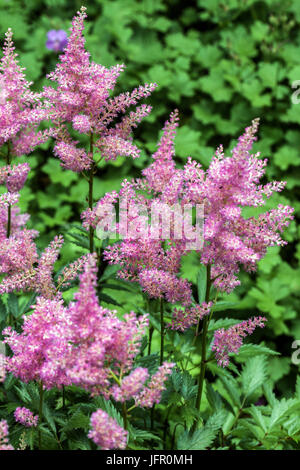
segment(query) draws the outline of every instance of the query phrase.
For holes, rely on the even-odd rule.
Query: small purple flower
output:
[[[46,45],[47,49],[57,51],[55,52],[62,51],[63,51],[66,46],[68,41],[67,34],[64,30],[49,30],[47,34],[47,40]]]

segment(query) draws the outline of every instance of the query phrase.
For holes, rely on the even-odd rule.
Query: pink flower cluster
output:
[[[149,183],[147,178],[131,182],[125,180],[119,193],[106,194],[96,205],[94,209],[89,209],[82,214],[83,224],[86,228],[90,226],[96,228],[97,224],[102,220],[108,210],[117,200],[119,196],[126,205],[120,209],[127,211],[126,228],[120,223],[117,227],[120,236],[126,231],[127,235],[121,243],[108,247],[105,251],[105,258],[112,264],[120,264],[122,268],[117,276],[130,281],[138,281],[146,293],[153,298],[164,298],[171,303],[180,302],[185,305],[191,304],[191,286],[189,282],[179,278],[182,257],[186,252],[186,239],[178,240],[174,232],[174,214],[171,207],[173,199],[170,203],[170,216],[173,225],[170,230],[170,240],[163,238],[159,221],[151,226],[145,225],[145,218],[140,213],[141,205],[150,211],[150,203],[159,204],[170,200],[172,196],[161,195],[155,192],[159,188],[156,184],[160,179],[159,189],[170,182],[171,174],[164,170],[160,166],[174,169],[174,163],[172,159],[174,155],[174,148],[173,141],[178,118],[176,111],[171,115],[170,122],[167,122],[157,151],[153,157],[155,161],[151,167],[156,175],[156,178],[149,176]],[[146,190],[151,195],[152,199],[140,193],[140,190]],[[155,180],[153,188],[149,185]],[[154,230],[157,236],[153,237]],[[152,167],[157,164],[157,168]]]
[[[49,299],[39,297],[31,315],[24,316],[23,332],[18,333],[8,326],[3,332],[6,341],[13,353],[12,357],[7,358],[7,369],[23,381],[42,381],[46,388],[75,384],[87,390],[92,394],[101,394],[108,398],[112,396],[119,401],[125,401],[133,398],[141,406],[150,406],[159,399],[167,376],[174,364],[164,363],[150,380],[149,384],[143,387],[149,376],[147,369],[139,368],[132,370],[135,357],[139,350],[141,340],[148,322],[146,315],[139,318],[132,312],[124,315],[123,320],[119,320],[115,313],[100,306],[96,294],[96,259],[92,254],[86,257],[84,272],[80,276],[80,285],[73,302],[64,308],[61,298]],[[114,382],[118,378],[119,387]]]
[[[4,382],[6,377],[6,356],[4,354],[0,353],[0,383]]]
[[[152,376],[150,381],[147,385],[138,395],[134,397],[136,406],[147,408],[151,408],[155,403],[159,403],[163,390],[165,390],[165,383],[168,375],[170,375],[175,364],[173,363],[164,362],[159,368],[157,372]]]
[[[243,338],[248,335],[252,334],[256,327],[264,328],[267,319],[264,317],[254,317],[253,319],[249,319],[231,327],[227,331],[223,328],[215,332],[212,346],[211,350],[215,351],[215,356],[219,365],[224,367],[229,364],[229,353],[233,353],[237,354],[239,350],[243,343]]]
[[[128,432],[118,425],[115,419],[111,418],[105,411],[99,409],[91,415],[91,420],[90,420],[92,429],[88,432],[88,437],[94,441],[97,446],[101,447],[102,450],[119,449],[125,449],[127,444],[127,438]]]
[[[184,331],[194,325],[198,324],[199,320],[202,320],[204,316],[209,315],[214,302],[204,302],[200,305],[192,306],[193,307],[188,307],[184,309],[180,308],[175,308],[172,313],[173,313],[172,318],[172,323],[167,325],[174,330]]]
[[[20,67],[12,40],[12,31],[9,29],[6,35],[0,66],[1,97],[0,102],[0,146],[8,142],[10,154],[18,156],[30,153],[36,146],[46,141],[51,134],[51,131],[38,131],[37,128],[41,121],[48,119],[48,114],[47,107],[42,104],[39,94],[30,91],[30,87],[31,83],[27,82],[24,73],[24,69]],[[22,178],[20,174],[18,178]]]
[[[77,146],[79,142],[73,139],[70,132],[71,128],[82,134],[87,134],[91,136],[91,147],[101,152],[101,156],[107,160],[115,159],[118,155],[138,157],[140,153],[139,149],[132,142],[131,131],[151,110],[151,106],[141,105],[128,115],[124,115],[122,119],[113,127],[112,122],[132,106],[136,105],[138,101],[150,95],[157,85],[151,83],[110,99],[110,93],[114,88],[118,77],[124,68],[123,64],[107,68],[90,61],[89,53],[85,49],[85,40],[83,36],[84,22],[86,15],[84,6],[79,13],[74,17],[69,38],[54,72],[47,75],[50,80],[57,83],[56,88],[46,87],[43,94],[49,106],[48,113],[55,125],[55,136],[56,140],[54,152],[60,159],[65,168],[78,172],[92,168],[92,154]]]
[[[241,266],[248,271],[255,271],[258,262],[265,254],[269,246],[286,244],[279,235],[292,219],[293,208],[279,204],[276,209],[263,213],[257,217],[244,218],[242,210],[244,206],[262,206],[274,191],[280,191],[285,187],[285,182],[274,182],[263,185],[259,181],[264,176],[267,160],[261,160],[258,154],[250,154],[258,126],[258,120],[254,120],[251,126],[247,128],[229,157],[225,156],[221,146],[217,151],[207,171],[203,171],[200,164],[189,159],[183,169],[177,169],[175,163],[174,137],[178,121],[178,114],[176,110],[165,125],[161,139],[151,165],[143,171],[143,178],[130,182],[125,180],[119,193],[106,194],[95,206],[82,214],[83,224],[87,229],[90,225],[95,228],[103,219],[110,205],[113,206],[119,197],[127,200],[127,226],[134,226],[134,232],[129,232],[120,243],[110,246],[105,251],[105,258],[112,264],[122,265],[118,276],[129,281],[138,281],[145,292],[152,298],[164,298],[169,302],[179,302],[189,309],[175,310],[174,327],[182,330],[196,322],[197,311],[191,307],[192,303],[190,283],[180,277],[181,258],[187,253],[189,238],[183,234],[181,238],[175,236],[175,222],[171,220],[170,232],[167,240],[160,235],[164,227],[157,227],[158,237],[153,237],[153,227],[147,224],[148,216],[140,213],[140,206],[144,207],[149,216],[150,207],[163,203],[167,204],[171,212],[175,204],[179,206],[201,204],[204,208],[204,241],[203,248],[198,250],[201,264],[211,265],[211,279],[215,287],[220,291],[231,292],[240,282],[237,277]],[[116,228],[120,235],[125,234],[120,222]]]
[[[8,437],[9,433],[7,422],[6,420],[1,420],[0,423],[0,450],[5,451],[11,450],[15,450],[9,443]]]
[[[34,415],[30,410],[25,407],[17,407],[14,413],[15,420],[20,423],[26,427],[36,427],[38,423],[38,416]]]

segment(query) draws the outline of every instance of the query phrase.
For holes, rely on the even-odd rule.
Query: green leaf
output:
[[[224,410],[220,410],[212,415],[208,420],[204,427],[196,431],[192,434],[186,431],[179,436],[177,446],[178,450],[205,450],[211,445],[214,440],[226,417],[226,413]]]
[[[119,303],[111,297],[110,296],[102,292],[98,294],[99,300],[106,303],[121,307],[121,304]]]
[[[261,427],[266,434],[267,431],[266,418],[263,416],[259,408],[260,407],[254,406],[252,403],[251,408],[249,411],[250,413],[257,425]]]
[[[86,431],[89,427],[90,420],[88,416],[86,415],[78,408],[75,412],[69,419],[68,421],[62,429],[65,432],[70,431],[74,429],[83,429]]]
[[[207,273],[206,266],[202,265],[203,266],[200,266],[197,276],[197,280],[198,298],[198,303],[201,304],[205,301],[206,291],[206,285]]]
[[[280,353],[273,350],[265,346],[254,344],[249,343],[241,346],[237,355],[231,354],[238,362],[246,360],[254,356],[263,355],[272,355],[270,356],[280,355]]]
[[[19,309],[18,298],[15,293],[10,293],[8,297],[7,304],[8,308],[8,312],[13,315],[14,318],[18,318],[19,314]]]
[[[3,301],[4,300],[0,299],[0,322],[2,321],[6,321],[7,315],[7,310],[6,306]]]
[[[256,356],[254,357],[250,357],[247,362],[243,368],[241,375],[242,388],[245,398],[248,397],[266,382],[267,375],[266,371],[267,367],[266,356]]]

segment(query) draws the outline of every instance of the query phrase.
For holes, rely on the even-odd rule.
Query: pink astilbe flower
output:
[[[5,451],[11,450],[15,450],[9,443],[8,437],[9,433],[7,422],[6,420],[1,420],[0,423],[0,450]]]
[[[118,425],[115,419],[111,418],[105,411],[99,409],[91,415],[91,419],[90,421],[92,429],[88,432],[88,437],[93,440],[95,444],[103,450],[118,449],[125,449],[127,444],[127,438],[128,432]]]
[[[27,82],[24,73],[24,68],[20,67],[12,40],[12,31],[9,29],[6,35],[3,51],[3,56],[0,63],[0,78],[3,88],[1,94],[2,98],[0,101],[0,147],[5,143],[10,143],[10,154],[17,156],[30,153],[36,146],[46,141],[51,133],[51,131],[38,131],[37,128],[41,121],[47,119],[47,107],[42,104],[39,95],[30,91],[30,87],[31,83]]]
[[[175,308],[172,313],[172,323],[168,325],[171,329],[180,331],[184,331],[192,326],[197,324],[199,320],[201,320],[204,316],[209,315],[214,302],[204,302],[200,305],[197,305],[192,307],[188,307],[184,309],[180,308]]]
[[[62,236],[56,236],[54,239],[44,251],[39,260],[38,263],[36,279],[37,289],[39,293],[43,296],[47,298],[51,298],[55,296],[57,292],[52,278],[54,265],[59,255],[60,250],[63,244],[64,240]]]
[[[4,382],[6,377],[6,356],[0,352],[0,383]]]
[[[256,327],[264,327],[267,320],[265,317],[255,317],[252,319],[250,319],[233,326],[226,330],[223,328],[215,332],[214,337],[212,348],[211,348],[215,353],[216,358],[219,365],[223,367],[227,366],[229,363],[229,353],[233,353],[237,354],[239,350],[243,343],[243,338],[248,335],[252,334]]]
[[[191,295],[192,295],[190,283],[185,279],[180,279],[168,272],[153,269],[151,270],[142,270],[139,275],[139,282],[144,291],[148,294],[150,298],[165,298],[167,301],[172,303],[179,302],[185,305],[189,305],[191,302]]]
[[[0,273],[9,273],[10,275],[26,271],[37,261],[38,257],[33,239],[36,235],[36,232],[31,230],[23,229],[23,230],[13,234],[7,239],[0,239]]]
[[[142,173],[146,180],[146,184],[156,193],[163,192],[165,188],[173,177],[176,172],[174,159],[175,154],[174,141],[179,118],[177,109],[170,115],[170,119],[165,124],[162,137],[159,143],[158,149],[152,156],[154,162],[150,164],[150,166],[142,171]]]
[[[168,375],[170,375],[175,364],[173,363],[164,362],[159,368],[157,372],[153,375],[150,381],[147,385],[139,394],[134,397],[136,406],[147,408],[151,408],[155,403],[159,403],[163,390],[165,390],[165,383]]]
[[[129,375],[124,378],[120,386],[116,385],[112,387],[111,393],[113,397],[116,401],[123,402],[129,399],[138,394],[142,388],[149,376],[148,370],[144,368],[138,367],[132,371]]]
[[[250,154],[259,122],[255,119],[240,138],[230,157],[225,156],[222,147],[219,147],[207,170],[203,171],[200,164],[189,159],[183,169],[177,169],[174,160],[174,140],[178,117],[176,110],[165,125],[157,151],[153,156],[154,162],[143,173],[144,178],[132,182],[124,181],[119,196],[129,198],[128,207],[137,207],[133,215],[128,215],[129,222],[136,227],[137,236],[126,235],[119,244],[108,247],[105,251],[105,258],[112,264],[121,264],[121,269],[118,275],[125,279],[145,283],[143,271],[156,269],[179,277],[182,257],[189,251],[189,243],[195,233],[193,225],[188,233],[185,229],[185,220],[183,216],[184,232],[181,237],[176,237],[174,221],[168,238],[172,250],[166,248],[166,243],[161,236],[153,237],[150,229],[142,230],[144,221],[138,217],[138,208],[141,202],[149,213],[151,208],[165,202],[172,212],[172,206],[178,204],[181,209],[188,204],[194,206],[198,203],[204,207],[204,242],[201,248],[197,248],[202,265],[211,265],[211,276],[214,286],[220,291],[231,292],[240,282],[237,276],[241,267],[250,272],[255,270],[259,261],[265,254],[269,246],[286,244],[280,235],[293,218],[293,208],[279,204],[277,208],[255,217],[245,218],[242,210],[244,206],[255,207],[265,205],[265,197],[270,197],[273,192],[281,191],[286,186],[284,182],[272,182],[262,186],[259,182],[265,172],[267,160],[260,160],[259,154]],[[90,225],[94,227],[101,222],[101,201],[92,209],[82,214],[83,223],[86,228]],[[151,284],[151,291],[160,296],[159,288]],[[105,200],[116,200],[116,196],[105,194]],[[139,194],[140,190],[148,192],[147,197]],[[121,234],[120,225],[117,232]]]
[[[54,264],[58,257],[60,249],[63,243],[63,236],[56,236],[38,259],[35,244],[31,241],[32,235],[32,231],[28,231],[25,229],[19,234],[13,235],[2,245],[0,239],[0,255],[5,260],[4,255],[7,255],[8,261],[4,265],[7,273],[8,271],[8,262],[15,268],[0,282],[0,293],[8,293],[14,291],[33,291],[46,298],[53,298],[60,295],[53,281],[53,272]],[[24,245],[24,239],[27,234],[28,243]],[[33,233],[36,236],[35,230]],[[21,239],[22,243],[18,241]],[[3,254],[1,253],[2,248]]]
[[[20,423],[26,427],[36,427],[38,423],[38,416],[33,414],[30,410],[25,407],[17,407],[14,413],[15,420]]]
[[[82,256],[73,262],[68,265],[64,267],[59,276],[57,281],[58,285],[57,289],[69,286],[71,281],[76,279],[78,277],[78,273],[82,271],[84,267],[84,266],[88,259],[88,255],[82,255]]]
[[[44,386],[49,389],[55,386],[70,385],[71,381],[66,375],[65,371],[59,361],[65,354],[67,346],[68,330],[69,326],[67,312],[63,306],[61,301],[38,298],[32,314],[23,316],[24,321],[21,334],[8,327],[2,332],[5,337],[4,342],[9,345],[14,355],[7,358],[7,370],[25,382],[34,381],[43,381]]]
[[[133,361],[140,348],[140,344],[145,328],[148,324],[146,316],[137,317],[133,312],[124,315],[123,320],[119,320],[115,313],[100,306],[96,294],[96,261],[93,256],[89,256],[84,272],[80,276],[80,286],[78,291],[75,295],[75,301],[69,305],[68,312],[70,319],[71,335],[68,340],[73,346],[65,360],[66,373],[72,382],[87,389],[94,394],[101,393],[105,396],[109,396],[111,372],[112,369],[117,377],[122,369],[123,376],[132,369]]]
[[[118,77],[124,69],[124,65],[118,65],[108,68],[90,61],[90,55],[85,49],[85,40],[83,36],[85,13],[86,8],[82,7],[80,12],[73,18],[70,36],[54,72],[47,75],[50,80],[57,83],[57,88],[45,87],[43,94],[49,105],[49,113],[56,126],[56,141],[54,152],[61,160],[64,167],[77,172],[89,169],[92,164],[92,158],[86,150],[75,146],[79,143],[71,138],[70,127],[83,134],[89,134],[93,136],[93,146],[101,151],[102,157],[107,160],[114,159],[119,155],[138,157],[140,151],[132,142],[131,131],[152,109],[148,106],[140,106],[136,111],[125,117],[116,125],[112,126],[113,120],[121,114],[124,114],[129,107],[136,105],[138,101],[150,95],[156,86],[155,84],[147,84],[136,89],[129,93],[124,93],[114,98],[110,98],[110,93],[114,88]]]
[[[119,401],[123,401],[138,397],[143,392],[142,403],[158,401],[164,386],[164,382],[172,366],[166,363],[151,379],[146,388],[142,388],[149,376],[147,369],[139,368],[132,370],[135,357],[139,351],[141,343],[148,322],[146,314],[138,318],[133,312],[124,315],[121,321],[115,313],[100,306],[96,293],[97,279],[96,274],[97,268],[95,255],[87,255],[84,264],[84,271],[80,276],[80,286],[68,308],[63,306],[63,300],[58,296],[52,299],[38,297],[32,313],[24,317],[22,332],[18,333],[8,326],[3,332],[4,341],[11,348],[13,355],[7,358],[7,370],[25,382],[34,381],[42,381],[45,388],[60,387],[66,385],[75,384],[87,390],[93,395],[101,394],[107,399],[112,396]],[[114,381],[119,377],[117,387]]]
[[[17,193],[22,189],[27,178],[28,173],[30,169],[28,163],[22,163],[24,164],[13,165],[13,167],[7,166],[0,168],[0,184],[6,184],[7,190],[11,193]]]

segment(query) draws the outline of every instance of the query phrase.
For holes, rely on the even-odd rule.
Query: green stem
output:
[[[160,347],[160,365],[162,365],[164,358],[164,312],[163,299],[161,299],[160,302],[160,325],[161,329],[160,334],[161,338]]]
[[[9,238],[11,230],[11,206],[9,203],[8,208],[7,225],[7,235],[6,233],[7,238]],[[8,141],[7,148],[7,153],[6,157],[7,165],[10,165],[11,161],[10,148],[10,144]]]
[[[42,423],[43,415],[43,398],[44,392],[43,387],[43,383],[42,381],[40,382],[39,391],[40,398],[39,405],[39,430],[38,434],[39,446],[39,450],[41,450],[41,431],[40,427]]]
[[[124,429],[127,430],[128,424],[127,411],[126,404],[125,401],[122,405],[123,417],[123,421]]]
[[[63,384],[62,389],[62,397],[63,405],[63,409],[64,411],[66,406],[65,393],[65,387]]]
[[[93,185],[95,170],[95,164],[93,159],[92,164],[89,173],[89,191],[88,200],[89,208],[92,209],[93,207]],[[94,253],[94,228],[90,225],[89,232],[89,245],[90,253]],[[93,158],[93,149],[94,145],[93,138],[93,134],[91,131],[90,136],[90,152],[92,156],[92,160]]]
[[[150,326],[149,328],[149,332],[148,347],[148,355],[150,355],[151,354],[151,350],[152,338],[154,330],[153,326]]]
[[[201,354],[201,360],[200,373],[198,381],[198,391],[196,401],[196,409],[200,410],[203,387],[205,375],[206,363],[206,345],[207,333],[210,319],[206,316],[203,323],[202,341]],[[208,303],[209,301],[211,285],[211,266],[207,265],[206,293],[205,302]]]

